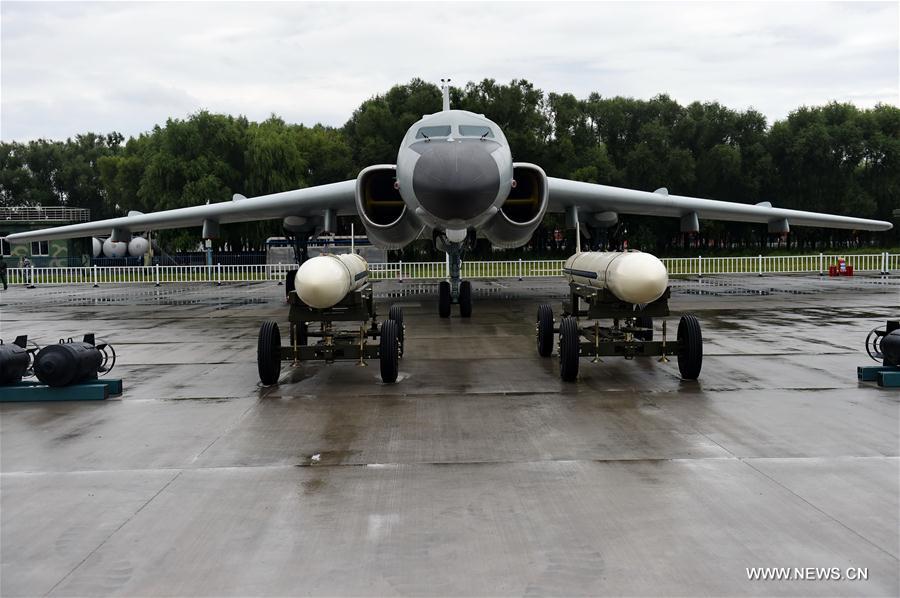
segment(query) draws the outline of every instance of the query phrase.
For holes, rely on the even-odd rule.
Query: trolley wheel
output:
[[[442,318],[449,318],[451,310],[451,289],[449,281],[441,281],[439,284],[439,316]]]
[[[460,313],[461,317],[466,318],[471,317],[472,311],[472,290],[470,281],[461,281],[459,289],[459,299]]]
[[[297,269],[294,269],[287,272],[285,276],[285,294],[287,298],[290,298],[291,292],[295,290],[295,284]]]
[[[260,380],[265,385],[277,384],[280,375],[281,365],[281,339],[277,323],[271,320],[263,322],[259,332],[257,360]]]
[[[398,306],[392,306],[389,310],[389,320],[397,322],[398,326],[399,342],[399,349],[400,355],[402,358],[404,351],[405,331],[402,309]]]
[[[692,315],[683,315],[680,319],[677,334],[677,339],[679,344],[678,361],[679,370],[683,379],[690,380],[697,380],[701,369],[703,353],[701,329],[698,319]]]
[[[384,383],[395,383],[398,376],[400,343],[399,342],[399,326],[397,322],[393,320],[387,320],[382,323],[380,334],[380,347],[379,349],[381,378]]]
[[[648,328],[649,330],[642,332],[635,333],[635,338],[644,341],[652,341],[654,336],[653,325],[653,317],[641,316],[635,319],[635,326],[641,328]]]
[[[580,335],[578,329],[578,322],[575,317],[569,316],[562,319],[560,323],[559,342],[559,350],[560,376],[563,381],[569,382],[573,382],[577,379],[579,367],[580,354]]]
[[[553,326],[553,314],[552,307],[547,304],[542,304],[538,307],[537,316],[537,347],[539,355],[543,357],[547,357],[551,356],[553,348],[554,333]]]

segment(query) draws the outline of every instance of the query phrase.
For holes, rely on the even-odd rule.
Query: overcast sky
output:
[[[202,108],[261,120],[274,112],[290,122],[343,124],[362,101],[416,76],[433,82],[450,75],[457,84],[490,77],[504,82],[525,77],[545,91],[648,98],[664,91],[682,103],[716,100],[736,109],[757,108],[772,122],[799,106],[840,100],[867,107],[880,102],[898,104],[899,3],[522,3],[363,4],[315,3],[23,3],[4,0],[0,5],[2,30],[0,138],[4,141],[67,137],[85,131],[137,134],[170,117],[183,117]]]

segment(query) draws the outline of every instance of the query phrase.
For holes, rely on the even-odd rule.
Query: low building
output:
[[[90,238],[78,239],[10,243],[4,239],[0,241],[0,256],[11,267],[19,266],[24,259],[29,258],[34,267],[91,265],[92,243]],[[90,209],[62,207],[21,207],[0,207],[0,238],[14,233],[90,221]]]

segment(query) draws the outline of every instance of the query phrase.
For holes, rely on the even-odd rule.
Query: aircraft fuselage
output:
[[[435,114],[425,116],[408,130],[401,144],[397,159],[396,175],[400,193],[409,210],[430,228],[459,233],[481,225],[495,215],[509,195],[513,182],[513,165],[509,144],[498,125],[483,116],[460,110],[446,110]]]

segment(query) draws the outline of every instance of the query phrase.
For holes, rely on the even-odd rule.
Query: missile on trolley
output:
[[[637,251],[625,252],[578,252],[567,259],[563,268],[563,274],[569,282],[607,290],[622,301],[634,304],[647,304],[657,300],[663,295],[668,285],[668,276],[666,268],[658,258],[650,254]]]
[[[368,280],[369,273],[367,260],[356,254],[326,254],[308,259],[298,269],[295,276],[295,288],[298,298],[308,306],[319,309],[326,309],[334,306],[351,292],[365,285]]]

